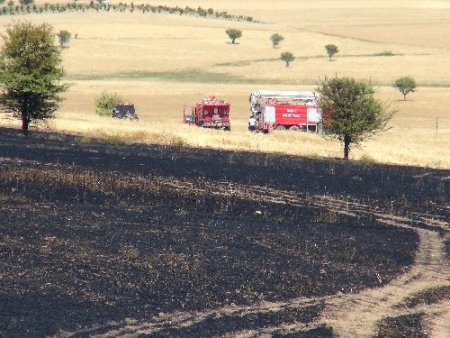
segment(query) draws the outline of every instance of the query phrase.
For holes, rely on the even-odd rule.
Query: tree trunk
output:
[[[27,113],[23,113],[22,116],[22,132],[27,138],[28,136],[28,131],[30,119],[30,115]]]
[[[345,135],[344,138],[344,160],[348,160],[349,158],[350,147],[351,141],[351,136],[349,135]]]

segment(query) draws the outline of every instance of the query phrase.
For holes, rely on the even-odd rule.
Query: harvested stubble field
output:
[[[226,1],[160,0],[156,5],[202,7],[253,17],[256,23],[164,14],[94,11],[0,16],[0,31],[16,20],[48,23],[72,33],[70,45],[61,52],[70,87],[55,120],[33,129],[28,141],[17,135],[18,122],[0,113],[0,123],[16,129],[0,127],[0,336],[123,337],[210,337],[214,336],[333,337],[450,337],[450,242],[449,238],[450,130],[450,64],[448,44],[450,1],[301,1],[291,0],[269,1]],[[259,89],[312,90],[322,78],[336,74],[372,80],[378,90],[377,96],[397,110],[389,131],[352,150],[353,164],[333,159],[342,155],[338,144],[314,134],[274,132],[268,135],[246,133],[249,92]],[[226,133],[181,125],[181,108],[211,93],[232,103],[232,132]],[[136,103],[140,122],[116,121],[94,115],[94,101],[104,92],[116,92]],[[390,85],[395,79],[406,74],[416,79],[420,88],[405,101]],[[231,26],[243,30],[243,38],[232,46],[224,31]],[[334,42],[341,49],[334,62],[328,62],[323,45]],[[292,51],[297,58],[287,70],[278,58],[282,51]],[[285,36],[280,48],[272,48],[269,38],[275,31]]]
[[[56,118],[47,125],[54,130],[75,131],[93,136],[147,143],[178,144],[203,147],[257,151],[275,151],[292,154],[333,158],[342,156],[340,145],[313,135],[289,135],[275,132],[267,137],[246,134],[249,94],[256,89],[313,90],[322,79],[336,75],[371,80],[376,86],[378,98],[391,104],[391,108],[399,111],[389,125],[392,129],[364,143],[362,149],[353,149],[352,158],[372,162],[425,166],[450,169],[450,116],[447,108],[450,104],[450,61],[447,40],[450,24],[450,1],[309,1],[281,0],[274,6],[273,1],[261,0],[256,7],[252,1],[224,1],[162,0],[151,5],[211,8],[233,14],[253,17],[256,23],[162,13],[96,11],[10,15],[0,15],[0,30],[4,31],[8,24],[20,20],[51,23],[57,32],[64,29],[72,33],[72,40],[62,52],[63,62],[70,88]],[[180,123],[183,106],[210,95],[229,100],[232,106],[232,133],[226,134],[184,127]],[[139,123],[118,122],[95,116],[95,100],[103,92],[116,92],[134,102],[141,118]],[[412,76],[418,83],[418,91],[408,96],[405,103],[391,85],[397,78],[406,75]],[[241,28],[243,35],[236,45],[231,44],[224,31],[229,27]],[[328,62],[324,47],[328,43],[336,44],[340,51],[334,61]],[[297,58],[288,69],[278,58],[285,51],[291,51]],[[279,48],[272,48],[269,36],[277,32],[285,37]],[[18,122],[2,118],[0,124],[17,126]],[[136,6],[147,1],[135,1]],[[36,0],[42,6],[45,0]]]
[[[128,336],[151,337],[271,336],[304,337],[366,336],[408,330],[418,336],[444,337],[448,332],[450,268],[444,245],[449,235],[450,207],[448,199],[449,172],[445,170],[358,164],[279,155],[193,149],[173,146],[111,144],[81,137],[35,132],[27,141],[14,130],[2,128],[0,135],[0,187],[1,245],[0,334],[7,336]]]

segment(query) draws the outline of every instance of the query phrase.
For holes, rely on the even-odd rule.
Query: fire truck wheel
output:
[[[279,130],[286,130],[286,127],[283,125],[279,125],[274,129]]]
[[[226,131],[230,131],[231,129],[231,127],[224,127],[223,130]]]
[[[294,125],[295,126],[292,126],[288,129],[291,131],[298,131],[301,129],[299,127]]]

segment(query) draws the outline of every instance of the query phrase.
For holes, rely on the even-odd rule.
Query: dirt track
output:
[[[289,157],[216,152],[164,147],[108,145],[95,142],[82,143],[76,138],[36,133],[26,142],[13,130],[2,129],[0,135],[0,214],[3,218],[0,252],[4,260],[0,295],[3,300],[1,332],[8,336],[16,334],[71,336],[110,336],[183,337],[218,336],[359,337],[376,335],[385,320],[393,333],[411,329],[415,336],[448,337],[450,269],[448,253],[450,209],[448,194],[450,173],[444,170],[360,165]],[[50,321],[50,307],[63,312]],[[203,270],[222,264],[225,270]],[[195,280],[194,284],[186,284],[186,275]],[[148,298],[149,291],[160,299]],[[243,292],[244,284],[253,288]],[[273,269],[277,278],[269,277]]]

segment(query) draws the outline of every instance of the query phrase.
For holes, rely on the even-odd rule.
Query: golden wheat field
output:
[[[267,1],[218,1],[170,0],[148,1],[134,1],[134,3],[212,9],[238,15],[251,16],[255,22],[225,20],[184,15],[97,11],[30,14],[0,17],[0,31],[4,32],[8,24],[26,20],[36,23],[50,23],[55,31],[66,30],[73,34],[68,47],[61,51],[69,89],[55,119],[48,122],[47,128],[102,137],[112,141],[151,142],[215,148],[260,151],[271,151],[319,157],[341,157],[341,144],[311,133],[273,132],[268,135],[247,133],[246,125],[249,112],[248,99],[250,92],[259,89],[296,90],[314,90],[325,77],[348,76],[372,81],[377,90],[377,97],[398,111],[390,123],[391,129],[364,142],[361,148],[352,150],[351,158],[367,161],[450,168],[450,1],[357,1],[295,0]],[[211,94],[231,102],[232,130],[228,133],[182,125],[181,120],[182,107]],[[95,100],[104,92],[117,93],[135,103],[140,118],[139,122],[119,121],[95,115]],[[391,85],[396,79],[408,75],[418,82],[417,92],[408,95],[406,101]],[[243,36],[233,45],[224,31],[232,27],[242,30]],[[337,45],[340,51],[332,62],[327,59],[324,46],[330,43]],[[297,58],[287,69],[279,57],[283,51],[291,51]],[[269,38],[276,31],[285,38],[278,48],[273,48]],[[18,126],[19,122],[0,115],[0,124]],[[37,4],[56,1],[35,0]]]

